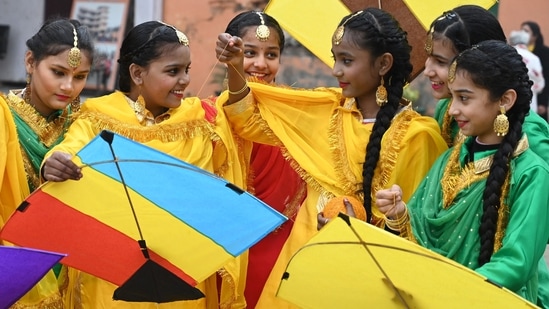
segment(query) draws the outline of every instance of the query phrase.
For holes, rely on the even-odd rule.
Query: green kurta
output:
[[[491,256],[491,261],[478,268],[478,259],[480,247],[479,227],[482,214],[482,197],[488,172],[477,167],[471,177],[479,177],[469,184],[462,182],[458,183],[454,198],[446,198],[448,205],[444,207],[444,192],[452,191],[444,175],[447,164],[452,164],[451,160],[452,148],[443,154],[435,163],[427,176],[417,189],[408,204],[411,220],[412,231],[416,241],[421,245],[454,260],[536,304],[538,288],[538,262],[542,258],[549,235],[549,208],[547,204],[549,193],[545,185],[549,182],[549,166],[529,148],[511,159],[509,190],[504,202],[509,210],[507,226],[502,231],[501,248]],[[459,164],[463,169],[468,153],[467,145],[473,140],[469,137],[459,150]],[[482,159],[492,156],[495,150],[474,153],[475,164],[481,163]]]

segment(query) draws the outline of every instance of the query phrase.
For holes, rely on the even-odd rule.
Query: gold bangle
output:
[[[228,90],[229,94],[233,95],[237,95],[241,94],[247,90],[248,89],[248,85],[249,84],[245,83],[244,87],[241,89],[237,91],[232,91]]]
[[[409,215],[407,207],[407,205],[403,202],[405,209],[405,210],[402,216],[398,217],[394,220],[387,217],[385,217],[385,223],[388,228],[394,231],[396,231],[401,232],[409,220]]]

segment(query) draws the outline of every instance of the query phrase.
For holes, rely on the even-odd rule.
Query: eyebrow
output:
[[[450,87],[450,91],[456,93],[473,93],[473,91],[466,88],[464,89],[451,89]]]

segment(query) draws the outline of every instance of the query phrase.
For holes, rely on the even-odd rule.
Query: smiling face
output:
[[[494,131],[493,124],[496,117],[500,112],[500,102],[491,100],[489,91],[475,85],[467,72],[458,69],[456,73],[455,79],[450,85],[452,100],[449,110],[450,115],[452,115],[458,124],[463,134],[467,136],[477,136],[479,142],[487,144],[495,144],[500,143],[503,137],[498,137]]]
[[[431,92],[434,98],[438,100],[451,97],[448,87],[448,73],[449,67],[452,61],[457,54],[451,41],[447,39],[442,38],[432,40],[432,52],[427,58],[425,64],[424,76],[428,77],[431,83]]]
[[[70,67],[67,62],[69,49],[56,55],[47,56],[38,62],[34,58],[32,52],[28,51],[25,57],[25,63],[27,71],[32,77],[30,86],[31,88],[31,103],[40,114],[47,116],[58,110],[66,108],[72,101],[78,97],[85,86],[87,78],[91,68],[91,60],[87,52],[82,52],[81,64],[75,68]]]
[[[275,29],[270,27],[270,35],[266,41],[260,41],[256,36],[256,30],[257,26],[249,26],[244,28],[244,34],[242,38],[244,47],[244,70],[248,77],[251,76],[255,77],[269,83],[273,82],[280,67],[280,61],[281,49],[279,45],[279,36]]]
[[[375,92],[380,82],[379,67],[379,62],[372,58],[370,51],[360,48],[352,40],[352,35],[345,33],[340,44],[336,45],[332,44],[332,54],[335,60],[332,73],[338,80],[339,85],[342,89],[342,94],[348,98],[356,98],[359,103],[364,104],[368,101],[375,105]]]
[[[143,97],[146,103],[146,108],[155,116],[162,114],[170,108],[175,108],[179,106],[184,96],[184,91],[190,82],[189,72],[191,61],[189,47],[177,43],[173,43],[163,48],[165,48],[160,57],[154,60],[146,68],[136,67],[135,82],[140,88],[140,93]]]

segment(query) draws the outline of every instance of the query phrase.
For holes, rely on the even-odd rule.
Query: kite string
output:
[[[216,67],[220,62],[220,60],[221,54],[220,56],[216,58],[216,62],[213,65],[211,69],[208,73],[202,84],[199,89],[196,95],[196,97],[200,98],[200,94],[205,86]],[[245,81],[246,81],[246,78],[239,73],[236,69],[233,64],[229,63],[235,70],[241,78]],[[229,42],[227,42],[227,43],[224,47],[222,52],[224,52],[227,48],[229,44]]]

